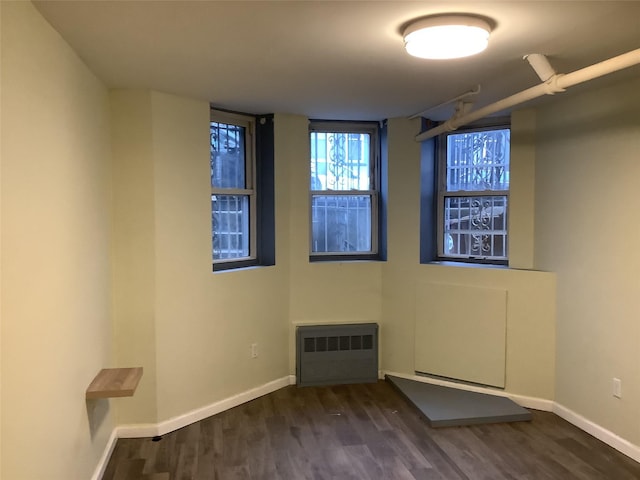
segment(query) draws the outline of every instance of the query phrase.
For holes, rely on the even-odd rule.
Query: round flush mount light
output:
[[[484,20],[477,17],[465,15],[439,15],[419,19],[409,24],[404,30],[403,35],[407,52],[413,56],[428,59],[451,59],[465,57],[479,53],[487,47],[491,26]]]

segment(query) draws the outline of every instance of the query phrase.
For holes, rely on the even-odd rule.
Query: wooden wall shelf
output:
[[[136,367],[132,368],[122,368],[102,369],[90,384],[86,391],[86,398],[90,399],[133,396],[143,373],[143,367]]]

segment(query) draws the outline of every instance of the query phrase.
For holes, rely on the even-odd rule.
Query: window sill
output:
[[[541,272],[545,272],[544,270],[540,270],[527,268],[521,268],[511,267],[507,265],[484,264],[470,263],[466,262],[444,261],[431,261],[423,263],[423,265],[427,265],[449,267],[456,267],[476,269],[487,269],[507,271],[518,271]]]
[[[266,268],[274,266],[275,265],[248,265],[246,266],[240,266],[232,267],[221,269],[213,269],[212,274],[219,274],[237,272],[255,270]]]
[[[309,256],[309,263],[371,263],[384,262],[385,260],[381,258],[377,255],[365,256],[339,256],[327,255],[323,256],[322,255],[318,256]]]
[[[510,270],[509,265],[501,265],[485,263],[459,262],[453,261],[449,261],[439,260],[437,261],[432,261],[424,263],[427,265],[436,265],[452,267],[475,268],[488,269]]]

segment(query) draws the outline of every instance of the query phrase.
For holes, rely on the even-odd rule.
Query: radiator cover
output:
[[[356,383],[372,383],[378,380],[378,325],[374,323],[365,324],[346,324],[299,326],[296,332],[296,370],[298,386],[326,385]]]

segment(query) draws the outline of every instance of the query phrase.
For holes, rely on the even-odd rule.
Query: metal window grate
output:
[[[441,158],[442,173],[444,177],[440,179],[438,214],[439,219],[438,253],[445,258],[467,259],[500,263],[508,260],[508,238],[507,223],[510,176],[510,128],[490,128],[471,131],[453,133],[446,135],[446,149]]]
[[[500,129],[496,130],[451,134],[447,136],[446,192],[465,191],[482,191],[486,190],[509,191],[510,174],[509,170],[510,162],[510,129]]]
[[[468,196],[464,197],[445,197],[444,218],[444,254],[451,257],[461,257],[465,258],[474,257],[502,260],[507,258],[507,212],[508,196]]]
[[[378,126],[372,123],[361,123],[312,122],[310,126],[310,193],[311,219],[310,252],[315,259],[329,258],[333,256],[343,256],[376,255],[378,246],[377,232],[378,222],[378,178],[379,174],[377,166],[379,142]]]
[[[223,113],[212,110],[210,126],[210,149],[212,233],[212,258],[215,264],[232,265],[230,261],[245,260],[255,257],[256,227],[256,197],[254,171],[254,119],[247,116]]]
[[[373,199],[373,195],[312,195],[311,199],[312,219],[312,252],[372,252],[372,233],[371,216]]]

